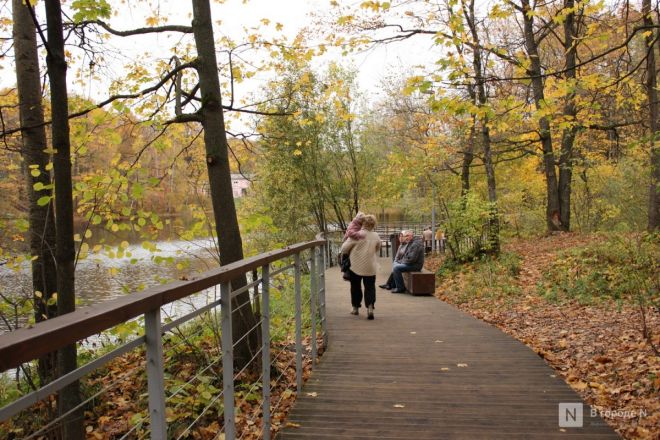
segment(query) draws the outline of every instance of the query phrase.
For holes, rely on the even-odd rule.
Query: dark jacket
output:
[[[424,262],[424,255],[425,251],[423,242],[421,237],[414,237],[411,241],[400,246],[395,257],[395,262],[406,264],[412,266],[415,271],[418,271],[422,269]]]

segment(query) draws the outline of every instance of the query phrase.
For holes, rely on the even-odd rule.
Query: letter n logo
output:
[[[583,427],[583,403],[559,403],[559,411],[558,417],[559,427],[570,428]]]

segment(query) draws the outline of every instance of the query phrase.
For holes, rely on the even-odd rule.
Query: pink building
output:
[[[234,198],[239,198],[247,194],[247,191],[250,185],[250,181],[246,177],[241,174],[231,174],[232,189]]]

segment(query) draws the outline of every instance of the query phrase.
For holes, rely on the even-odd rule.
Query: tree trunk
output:
[[[49,301],[57,290],[57,284],[55,259],[55,228],[52,201],[39,207],[38,198],[52,195],[50,174],[46,169],[49,159],[45,152],[47,146],[41,90],[41,84],[35,26],[29,10],[22,0],[13,0],[13,36],[16,65],[17,85],[22,141],[22,154],[26,167],[25,177],[29,204],[29,240],[31,257],[32,281],[35,321],[39,322],[57,316],[57,307],[54,302],[49,305]],[[55,378],[56,370],[56,353],[54,352],[38,360],[38,373],[42,386]],[[39,191],[34,190],[36,183],[47,188]],[[39,173],[34,172],[29,166],[35,166]]]
[[[359,170],[353,137],[352,125],[351,121],[347,121],[347,141],[349,157],[351,165],[351,187],[353,206],[352,210],[354,215],[357,215],[360,209],[359,203],[360,185],[360,179]]]
[[[572,125],[563,130],[561,150],[559,161],[559,172],[558,193],[560,208],[560,215],[561,229],[566,231],[570,230],[572,179],[573,161],[573,149],[577,128],[575,124],[577,109],[575,103],[575,87],[571,87],[566,99],[563,111],[564,118]],[[564,23],[565,73],[564,77],[567,82],[575,82],[576,76],[576,64],[577,40],[574,8],[575,4],[574,0],[564,0],[564,8],[568,10]]]
[[[651,180],[649,188],[648,221],[648,231],[654,231],[660,228],[660,180],[660,146],[657,141],[658,119],[658,105],[657,78],[655,58],[655,40],[657,31],[650,28],[645,38],[647,45],[648,55],[646,61],[646,80],[647,98],[649,106],[650,147],[651,163]],[[642,0],[642,10],[644,17],[644,25],[650,27],[654,25],[652,14],[651,0]]]
[[[48,45],[47,66],[51,92],[52,118],[52,141],[54,154],[55,206],[57,282],[57,307],[59,316],[75,310],[75,293],[74,280],[75,248],[73,234],[73,208],[70,147],[68,116],[68,97],[66,79],[67,64],[65,58],[61,7],[60,0],[47,0],[45,4],[46,10]],[[81,439],[85,437],[83,426],[83,410],[79,409],[63,419],[63,439]],[[58,409],[61,415],[80,405],[79,385],[77,381],[64,388],[60,391]],[[76,344],[72,344],[58,351],[58,373],[63,375],[77,368]]]
[[[494,165],[492,159],[492,155],[490,133],[488,125],[489,121],[487,113],[483,113],[480,118],[481,132],[481,140],[483,152],[483,162],[486,170],[488,194],[489,201],[491,205],[491,210],[489,218],[488,233],[489,248],[496,253],[499,252],[499,221],[497,209],[497,202],[496,183]],[[463,4],[467,20],[475,46],[473,50],[473,68],[474,72],[476,97],[478,107],[484,109],[487,105],[487,97],[484,83],[483,66],[480,39],[477,30],[474,9],[474,0],[470,0],[469,6],[467,10]]]
[[[218,74],[209,0],[193,0],[193,31],[198,54],[197,66],[203,105],[199,112],[204,130],[204,138],[210,191],[220,252],[220,264],[225,265],[243,258],[242,243],[231,186],[230,166]],[[257,322],[251,307],[244,305],[250,302],[249,291],[234,297],[233,304],[232,326],[234,342],[250,332],[249,336],[243,339],[234,349],[235,367],[241,369],[250,361],[259,348],[259,340],[258,333],[252,330]],[[246,284],[245,276],[231,282],[234,290]]]
[[[546,208],[546,223],[548,231],[562,230],[557,177],[555,167],[555,161],[549,119],[544,116],[539,119],[539,135],[542,147],[544,168],[546,180],[547,203]],[[534,34],[534,25],[532,11],[528,0],[521,0],[524,28],[523,30],[526,48],[530,62],[528,73],[531,78],[533,96],[537,110],[541,110],[544,104],[544,85],[538,47]]]
[[[463,152],[463,156],[461,170],[461,196],[464,197],[469,193],[470,187],[470,168],[474,158],[475,141],[477,121],[476,116],[473,116],[470,132],[469,142]],[[470,94],[473,103],[476,99],[476,95],[473,90],[473,85],[467,86],[472,90]]]
[[[476,138],[477,116],[472,114],[472,123],[470,129],[469,140],[467,146],[462,150],[461,183],[462,206],[464,210],[467,201],[466,197],[470,189],[470,168],[474,158],[474,153],[476,146]],[[461,38],[456,33],[451,26],[454,44],[458,53],[464,55],[464,45]],[[466,77],[467,89],[471,102],[477,102],[475,86],[470,79]],[[463,1],[462,5],[466,16],[469,15],[465,8],[465,4]],[[450,14],[453,15],[455,13],[450,8]]]

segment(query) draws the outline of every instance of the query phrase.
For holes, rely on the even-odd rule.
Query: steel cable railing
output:
[[[242,414],[241,421],[257,427],[261,421],[261,437],[269,440],[271,429],[271,370],[276,371],[273,383],[279,394],[274,402],[278,409],[289,383],[283,380],[285,375],[291,375],[295,363],[296,391],[302,386],[303,357],[314,362],[317,355],[317,325],[326,345],[324,297],[325,240],[316,240],[249,258],[208,272],[197,278],[160,286],[62,317],[10,335],[0,335],[0,370],[4,370],[63,346],[85,338],[120,323],[144,315],[144,335],[102,356],[38,391],[30,394],[27,400],[14,402],[0,409],[0,423],[8,420],[31,405],[50,396],[72,382],[136,348],[143,347],[145,353],[136,368],[146,371],[147,382],[144,405],[148,407],[148,414],[127,422],[127,430],[117,434],[115,438],[184,438],[185,434],[204,427],[202,422],[208,414],[213,413],[211,420],[225,419],[219,430],[228,439],[236,438],[236,406],[240,409],[262,384],[261,411],[254,411],[249,418]],[[166,404],[177,410],[182,404],[178,399],[209,381],[223,388],[205,400],[185,424],[179,423],[176,432],[168,430],[165,414]],[[177,300],[184,300],[197,292],[213,294],[204,289],[219,287],[220,295],[204,305],[181,317],[166,316],[167,323],[162,323],[160,307]],[[47,423],[35,432],[26,432],[27,438],[35,438],[57,427],[58,423],[82,408],[92,406],[98,397],[124,384],[127,380],[123,374],[82,400],[81,404]],[[234,341],[232,331],[232,314],[252,306],[259,319]],[[235,371],[233,351],[255,333],[260,334],[261,346],[252,353],[252,358]],[[166,365],[188,356],[192,351],[196,369],[187,368],[185,378],[176,381],[177,370],[165,377]],[[251,377],[258,378],[239,387],[241,396],[237,401],[234,384],[244,380],[247,369],[255,370],[260,356],[261,373]],[[295,357],[288,358],[288,352],[294,352],[288,343],[277,349],[278,341],[285,340],[291,321],[295,322]],[[214,347],[198,345],[207,328],[211,328],[208,338],[214,335],[221,341]],[[244,274],[251,278],[250,282],[235,291],[231,290],[231,281]],[[277,308],[286,300],[295,308],[293,317]],[[249,299],[239,304],[232,304],[232,299],[245,292],[250,292]],[[281,290],[274,302],[279,306],[272,309],[271,289]],[[272,313],[283,327],[271,328]],[[303,330],[310,346],[303,348]],[[217,415],[211,410],[218,408]]]
[[[273,367],[280,371],[279,375],[270,383],[281,384],[282,379],[294,362],[298,363],[296,357],[294,357],[282,367],[277,365],[277,362],[280,358],[289,348],[284,347],[273,356],[271,356],[269,367],[272,371]],[[272,347],[274,346],[274,341],[287,333],[287,328],[283,327],[269,338],[268,344]],[[244,397],[236,406],[240,408],[245,402],[248,396],[258,384],[263,377],[263,375],[258,378],[253,386]],[[248,427],[257,425],[259,414],[255,413],[246,423]],[[278,409],[282,401],[285,397],[287,393],[281,392],[279,398],[276,402],[273,408]],[[308,305],[311,306],[311,294],[309,299],[300,304],[303,308]],[[245,428],[239,438],[243,438],[250,433]],[[281,273],[290,267],[286,267],[276,272]],[[265,431],[263,431],[261,436],[265,436]],[[295,264],[290,266],[295,268]],[[305,264],[310,261],[308,259]],[[273,278],[271,273],[271,279]]]
[[[126,381],[126,377],[122,375],[122,376],[95,393],[88,397],[77,405],[66,412],[53,419],[38,430],[28,435],[24,440],[29,440],[37,438],[46,433],[53,427],[77,411],[84,408],[88,404],[93,401],[98,397],[106,393],[110,390],[120,385],[121,383]]]

